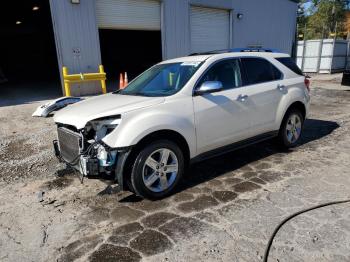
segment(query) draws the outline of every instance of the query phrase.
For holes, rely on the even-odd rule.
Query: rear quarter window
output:
[[[280,58],[276,58],[277,62],[278,61],[287,67],[295,73],[299,75],[303,76],[303,72],[301,70],[296,64],[290,57],[282,57]]]

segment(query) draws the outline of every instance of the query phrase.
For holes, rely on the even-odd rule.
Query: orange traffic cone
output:
[[[119,84],[119,89],[123,89],[124,87],[124,82],[123,75],[124,74],[120,73]]]
[[[127,72],[125,72],[124,77],[124,86],[125,88],[128,84],[128,79]]]

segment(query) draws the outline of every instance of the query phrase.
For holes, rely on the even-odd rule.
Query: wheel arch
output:
[[[284,115],[285,116],[289,111],[293,109],[297,109],[300,110],[303,116],[303,117],[305,121],[306,115],[306,106],[300,101],[296,101],[294,102],[289,106]]]
[[[128,181],[132,166],[138,154],[142,148],[151,143],[157,140],[168,140],[173,142],[179,146],[184,155],[185,163],[186,168],[190,159],[190,148],[185,138],[180,133],[173,130],[167,129],[155,131],[145,136],[134,146],[133,146],[131,151],[129,155],[126,160],[124,169],[123,176],[124,181]]]
[[[306,107],[304,103],[300,101],[294,101],[289,105],[282,116],[282,117],[279,124],[279,130],[282,124],[284,119],[290,110],[296,109],[300,110],[305,121],[307,111]]]

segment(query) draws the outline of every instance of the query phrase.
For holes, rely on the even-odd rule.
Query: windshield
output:
[[[184,62],[182,63],[176,63],[160,64],[153,67],[143,73],[134,80],[124,89],[117,92],[119,94],[129,95],[152,96],[168,96],[176,93],[183,88],[183,87],[189,80],[198,69],[201,66],[202,62]]]

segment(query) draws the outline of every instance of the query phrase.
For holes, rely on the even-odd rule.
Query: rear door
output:
[[[244,93],[247,97],[246,102],[246,106],[248,106],[252,112],[250,119],[251,123],[250,124],[251,131],[253,136],[259,135],[267,132],[274,131],[278,129],[276,122],[277,116],[277,109],[282,98],[286,93],[282,72],[274,66],[271,62],[264,58],[256,57],[243,57],[241,60],[242,66],[245,73],[243,82],[245,86]]]

